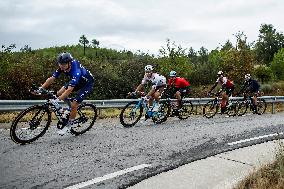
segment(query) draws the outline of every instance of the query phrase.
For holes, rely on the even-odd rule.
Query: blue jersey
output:
[[[71,79],[68,84],[68,86],[75,87],[79,87],[79,88],[84,86],[88,83],[93,83],[94,81],[94,79],[91,73],[85,68],[81,65],[79,61],[74,59],[71,63],[71,69],[69,72],[65,72],[60,69],[60,68],[55,71],[52,76],[56,78],[58,78],[59,77],[61,73],[63,73],[71,78]]]

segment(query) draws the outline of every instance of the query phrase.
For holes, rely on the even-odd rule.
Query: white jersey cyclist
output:
[[[144,85],[145,84],[148,82],[151,82],[152,84],[152,89],[156,89],[158,88],[166,85],[166,78],[163,76],[157,73],[153,73],[152,72],[151,77],[148,77],[146,73],[144,76],[144,78],[143,78],[141,83]]]

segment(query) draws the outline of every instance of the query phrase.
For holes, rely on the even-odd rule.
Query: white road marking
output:
[[[230,143],[228,143],[228,145],[232,145],[248,142],[254,140],[263,139],[261,138],[266,138],[279,135],[281,134],[282,135],[284,134],[281,132],[279,133],[277,133],[266,135],[261,136],[248,139],[246,139]]]
[[[132,167],[122,170],[112,173],[105,175],[104,176],[95,178],[88,181],[83,182],[72,186],[67,187],[66,189],[78,189],[101,182],[106,180],[111,179],[124,174],[131,172],[151,166],[150,164],[143,164],[136,166]]]

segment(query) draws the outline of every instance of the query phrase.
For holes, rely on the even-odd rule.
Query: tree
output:
[[[284,48],[283,48],[278,51],[280,52],[277,52],[274,56],[273,61],[271,63],[271,69],[273,73],[276,78],[276,79],[283,80],[284,80]]]
[[[278,50],[284,47],[284,37],[282,33],[280,33],[276,32],[276,29],[274,29],[273,25],[269,24],[262,24],[260,29],[259,32],[260,32],[259,37],[255,46],[255,49],[258,61],[267,65],[269,65],[273,59],[275,53],[279,51]]]
[[[94,39],[93,38],[92,43],[93,47],[95,48],[99,47],[100,42],[98,40]]]
[[[260,66],[256,66],[254,69],[253,73],[262,83],[265,82],[270,81],[273,75],[272,70],[268,67],[264,65],[258,65]]]
[[[83,45],[84,49],[84,54],[85,56],[85,51],[86,47],[89,43],[89,42],[85,35],[82,35],[79,40],[79,43]]]
[[[32,52],[31,46],[30,48],[28,45],[25,45],[24,47],[19,50],[22,52]]]

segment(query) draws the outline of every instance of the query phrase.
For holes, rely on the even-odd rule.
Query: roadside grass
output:
[[[276,150],[275,161],[269,164],[265,165],[264,165],[259,169],[253,172],[243,180],[240,182],[238,184],[234,189],[284,189],[284,146],[283,142],[279,142],[278,149]]]

